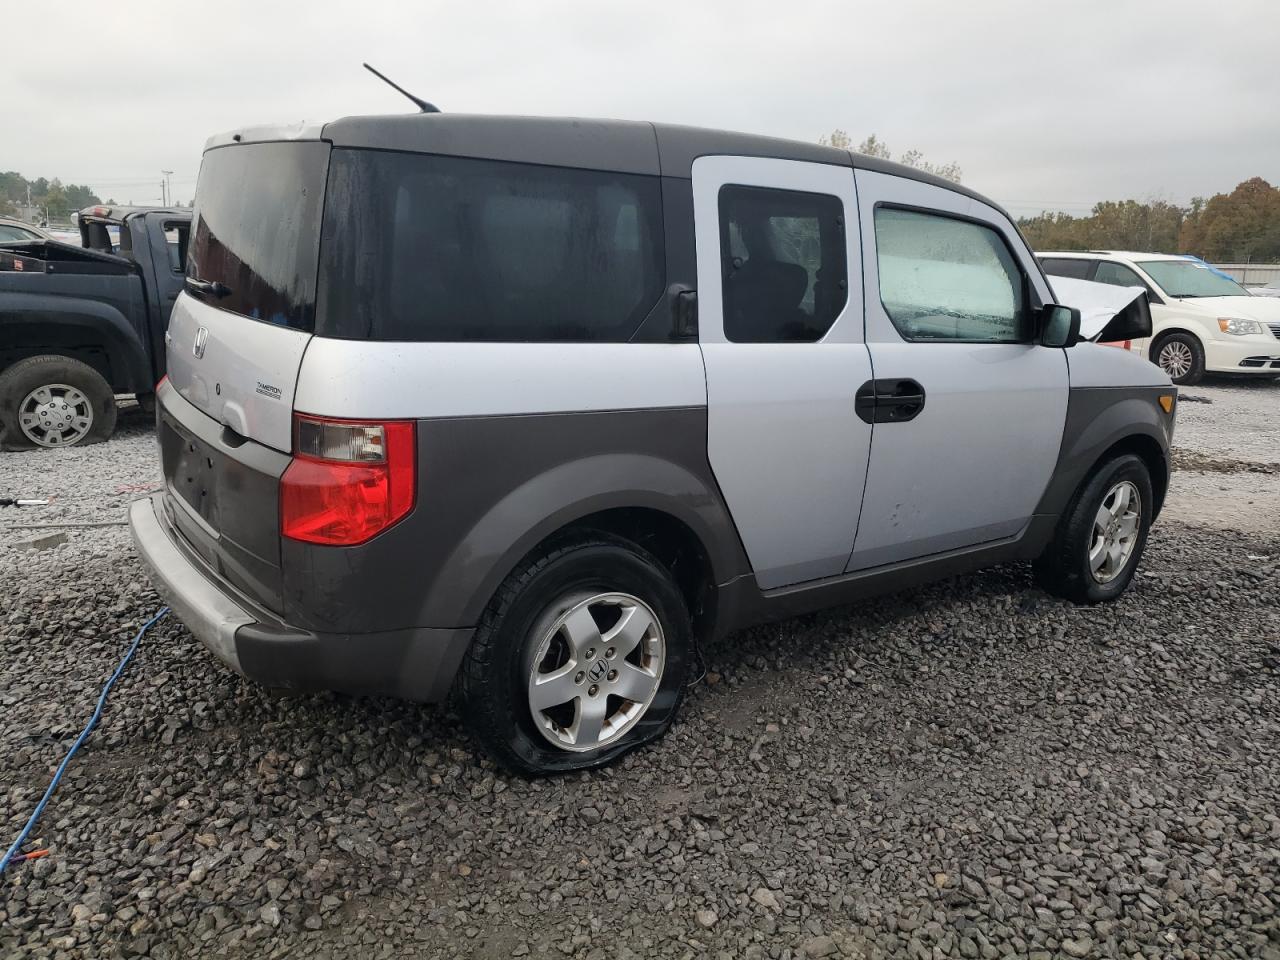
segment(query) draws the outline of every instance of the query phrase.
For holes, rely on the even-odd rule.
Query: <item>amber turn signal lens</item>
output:
[[[1162,395],[1158,398],[1161,406],[1166,414],[1170,414],[1172,412],[1175,400],[1175,395]]]

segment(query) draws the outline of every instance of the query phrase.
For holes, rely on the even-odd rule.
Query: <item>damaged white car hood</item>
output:
[[[1079,309],[1081,314],[1080,336],[1087,340],[1095,340],[1101,335],[1110,321],[1137,299],[1145,295],[1145,289],[1139,286],[1126,287],[1052,275],[1050,281],[1059,304]]]

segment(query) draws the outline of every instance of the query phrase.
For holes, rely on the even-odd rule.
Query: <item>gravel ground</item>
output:
[[[1084,610],[1044,596],[1020,564],[859,606],[739,633],[707,653],[710,668],[669,737],[606,771],[546,781],[513,779],[477,757],[451,713],[383,699],[278,696],[227,674],[173,621],[149,635],[36,832],[53,855],[10,870],[0,882],[0,956],[641,957],[1219,956],[1280,958],[1280,527],[1199,509],[1212,483],[1242,501],[1273,480],[1280,426],[1271,385],[1210,384],[1188,391],[1214,403],[1182,405],[1177,480],[1134,587],[1117,604]],[[111,443],[81,450],[2,455],[0,483],[20,494],[57,495],[52,507],[0,513],[0,575],[13,592],[0,618],[0,825],[7,842],[26,817],[135,629],[159,604],[141,576],[124,527],[52,530],[66,541],[28,550],[14,521],[110,521],[155,480],[153,440],[138,414]],[[1229,410],[1229,427],[1206,418]]]
[[[1239,378],[1209,377],[1199,385],[1180,389],[1176,444],[1210,457],[1280,465],[1280,378],[1253,380]]]

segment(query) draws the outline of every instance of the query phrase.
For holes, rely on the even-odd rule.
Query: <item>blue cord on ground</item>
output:
[[[139,646],[144,635],[169,612],[169,607],[163,607],[140,628],[124,656],[103,688],[91,717],[57,768],[48,787],[18,836],[0,860],[0,874],[12,863],[24,861],[28,857],[18,853],[32,831],[44,809],[57,787],[70,761],[97,724],[111,688],[127,666]]]

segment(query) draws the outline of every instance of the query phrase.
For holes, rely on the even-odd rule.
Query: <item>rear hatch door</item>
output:
[[[207,150],[201,166],[194,223],[187,257],[186,288],[176,301],[170,320],[167,341],[167,370],[172,385],[190,403],[240,436],[287,453],[291,444],[291,413],[300,364],[313,328],[320,220],[329,151],[328,143],[309,141],[233,144]]]
[[[293,399],[303,355],[312,336],[321,211],[329,152],[328,143],[308,140],[235,144],[208,149],[202,162],[187,261],[185,288],[175,302],[166,337],[169,388],[161,391],[160,440],[171,522],[209,568],[263,608],[282,614],[278,504],[280,476],[289,461]]]

